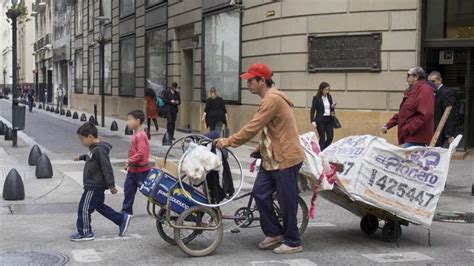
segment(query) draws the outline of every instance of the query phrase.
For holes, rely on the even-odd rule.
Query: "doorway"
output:
[[[68,66],[67,61],[60,63],[61,79],[61,84],[65,91],[65,94],[63,98],[63,104],[67,106],[68,104],[69,85],[68,84]]]
[[[193,48],[183,49],[181,55],[181,69],[180,74],[181,78],[180,91],[181,100],[180,111],[179,127],[188,131],[192,129],[192,114],[191,116],[192,108],[193,95],[194,85],[194,73]]]
[[[457,149],[466,150],[474,147],[474,47],[450,48],[445,48],[425,48],[425,66],[428,73],[434,70],[439,71],[443,78],[443,84],[455,92],[458,104],[457,134],[462,134],[463,138]]]

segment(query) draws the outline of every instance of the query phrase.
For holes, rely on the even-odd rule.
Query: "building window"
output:
[[[166,29],[161,29],[150,32],[146,34],[146,88],[154,89],[157,94],[160,94],[166,85],[167,52],[166,43]]]
[[[112,77],[112,48],[112,44],[109,42],[104,45],[104,68],[105,74],[104,78],[105,82],[104,86],[105,88],[105,94],[112,94],[112,81],[111,83]]]
[[[146,6],[148,7],[153,6],[164,2],[167,0],[147,0],[146,2]]]
[[[111,5],[112,1],[108,0],[101,0],[101,6],[100,12],[101,16],[103,16],[111,20],[112,14],[112,7]]]
[[[75,15],[75,34],[77,35],[81,35],[82,33],[83,28],[82,27],[82,18],[83,14],[82,9],[83,7],[82,2],[83,1],[79,0],[76,2]]]
[[[444,0],[430,0],[426,2],[426,10],[427,14],[426,19],[426,39],[441,39],[445,38],[450,39],[455,39],[474,38],[474,1],[456,0],[452,0],[448,1]]]
[[[203,96],[209,88],[214,87],[219,91],[224,100],[231,101],[239,101],[240,83],[240,27],[240,13],[236,11],[230,11],[204,17],[204,54],[205,78],[203,92]]]
[[[132,37],[125,38],[120,41],[120,82],[119,94],[122,96],[135,96],[135,36],[130,36]]]
[[[83,71],[82,66],[83,68],[82,59],[82,51],[77,51],[75,54],[74,70],[75,72],[75,93],[83,93],[83,81],[82,79],[83,75]]]
[[[88,0],[88,30],[90,31],[94,29],[94,0]]]
[[[93,47],[89,47],[88,54],[88,74],[87,78],[88,82],[87,87],[87,92],[90,94],[94,94],[94,49]]]
[[[135,13],[135,1],[133,0],[120,0],[120,17],[125,17]]]

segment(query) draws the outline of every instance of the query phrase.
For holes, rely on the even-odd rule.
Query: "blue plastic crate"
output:
[[[197,204],[194,202],[185,195],[176,178],[169,174],[159,169],[150,169],[150,172],[141,185],[140,190],[144,195],[151,198],[163,206],[166,206],[167,202],[167,193],[172,189],[170,200],[170,204],[171,210],[179,214],[180,214],[185,210]],[[208,203],[206,196],[196,190],[190,185],[183,183],[184,188],[193,198],[195,200],[202,203]]]

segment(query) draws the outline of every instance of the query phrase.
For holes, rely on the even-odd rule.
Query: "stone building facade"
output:
[[[260,62],[268,64],[274,71],[274,81],[294,101],[299,131],[310,131],[309,107],[321,81],[331,83],[331,92],[337,104],[336,113],[343,127],[337,130],[334,137],[362,134],[379,135],[379,129],[397,110],[402,99],[407,69],[418,64],[430,71],[439,68],[444,72],[465,77],[466,81],[459,86],[454,82],[448,86],[456,86],[464,103],[463,133],[474,136],[472,127],[473,113],[469,106],[474,97],[472,76],[450,71],[455,68],[437,61],[439,49],[447,52],[454,51],[454,64],[466,73],[473,69],[474,35],[470,31],[474,6],[465,1],[385,0],[250,0],[237,1],[220,0],[168,0],[113,0],[107,7],[110,18],[105,36],[111,42],[105,57],[110,59],[110,63],[106,63],[107,80],[106,115],[124,118],[128,111],[143,107],[143,96],[146,88],[160,89],[174,82],[178,82],[182,98],[177,127],[199,131],[203,130],[200,118],[203,111],[207,91],[214,85],[227,102],[230,131],[235,132],[253,116],[260,100],[257,96],[251,95],[239,77],[252,63]],[[83,30],[71,37],[71,52],[74,68],[80,75],[74,74],[75,80],[71,103],[74,108],[91,111],[94,104],[100,104],[98,85],[98,46],[89,45],[100,35],[97,21],[92,28],[86,29],[88,14],[100,15],[103,1],[77,0],[74,5],[80,9]],[[378,57],[376,71],[364,69],[336,69],[321,71],[310,71],[309,36],[356,36],[369,34],[379,36]],[[430,36],[433,28],[444,28],[440,36]],[[387,137],[391,142],[396,142],[396,133],[394,129]],[[457,57],[458,50],[452,47],[464,47]],[[466,144],[472,147],[473,137]],[[437,14],[445,9],[446,16]],[[78,21],[75,10],[73,22]]]

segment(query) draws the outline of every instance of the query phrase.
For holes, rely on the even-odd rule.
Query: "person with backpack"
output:
[[[223,99],[219,95],[215,87],[211,87],[209,94],[209,98],[207,100],[202,118],[203,122],[204,120],[209,131],[215,131],[219,132],[219,136],[223,126],[227,124],[227,113],[225,104]]]

